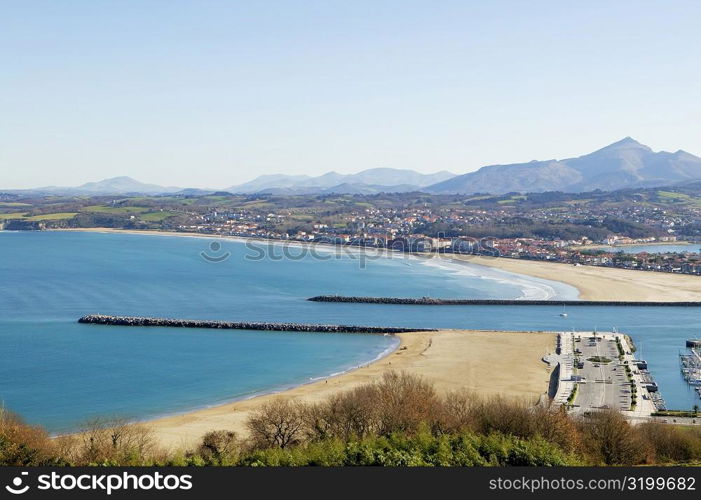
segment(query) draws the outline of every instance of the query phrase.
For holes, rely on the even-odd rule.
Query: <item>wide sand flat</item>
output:
[[[161,444],[168,447],[183,448],[194,446],[206,432],[213,430],[231,430],[246,436],[245,423],[248,415],[273,398],[281,397],[310,402],[323,400],[334,393],[377,380],[387,371],[404,371],[421,376],[435,383],[440,392],[465,389],[484,395],[502,395],[535,401],[547,391],[550,368],[540,359],[555,348],[555,334],[538,332],[509,332],[442,330],[438,332],[405,333],[398,335],[401,341],[400,347],[390,355],[369,365],[339,376],[272,395],[267,395],[155,420],[148,423]]]
[[[464,256],[451,256],[453,259],[491,267],[506,271],[564,283],[571,285],[579,290],[581,299],[588,300],[653,301],[701,301],[701,277],[697,276],[590,266],[577,266],[566,264],[515,259],[462,255]]]

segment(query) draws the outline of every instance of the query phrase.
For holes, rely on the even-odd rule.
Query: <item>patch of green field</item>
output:
[[[475,201],[486,200],[490,199],[494,197],[493,195],[478,195],[480,196],[475,196],[468,198],[465,200],[463,201],[468,202]]]
[[[210,201],[223,201],[231,199],[231,196],[216,195],[208,195],[210,196],[205,196],[201,198]]]
[[[149,222],[161,222],[166,219],[173,216],[178,215],[177,213],[168,211],[160,211],[156,212],[151,212],[140,215],[139,218],[144,221]]]
[[[242,204],[242,207],[249,208],[253,208],[260,209],[274,207],[274,204],[263,200],[257,200],[248,202]]]
[[[681,193],[661,190],[657,192],[658,203],[668,204],[673,203],[685,204],[690,204],[696,206],[701,206],[701,198],[683,193]]]
[[[312,215],[302,214],[295,214],[287,218],[290,220],[304,222],[309,222],[315,219],[316,218]]]
[[[502,200],[497,201],[497,203],[501,205],[508,204],[513,204],[519,201],[522,201],[527,199],[528,198],[524,195],[514,195],[510,197],[510,198]]]
[[[657,191],[657,196],[663,200],[676,201],[689,201],[691,198],[688,194],[674,192],[668,191]]]
[[[199,201],[201,198],[185,198],[164,196],[162,197],[141,197],[127,198],[130,202],[136,205],[142,203],[149,206],[176,205],[191,205]]]
[[[0,213],[0,220],[1,220],[22,219],[25,215],[25,213]]]
[[[95,205],[84,207],[82,210],[86,212],[100,213],[115,214],[139,214],[148,212],[152,209],[146,207],[130,206],[121,206],[117,207],[107,206]]]
[[[24,218],[24,220],[31,221],[40,221],[61,220],[65,220],[70,219],[74,217],[79,214],[73,212],[66,212],[62,213],[44,214]]]
[[[24,207],[28,207],[32,205],[27,203],[13,202],[0,202],[0,208],[9,208]]]

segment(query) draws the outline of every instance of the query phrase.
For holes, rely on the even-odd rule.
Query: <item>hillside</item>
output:
[[[533,161],[525,163],[486,166],[476,171],[449,179],[427,187],[426,191],[433,193],[456,194],[489,193],[565,191],[574,193],[598,190],[611,191],[630,188],[670,185],[685,181],[701,179],[701,158],[680,150],[674,153],[656,151],[628,137],[587,155],[561,160]]]

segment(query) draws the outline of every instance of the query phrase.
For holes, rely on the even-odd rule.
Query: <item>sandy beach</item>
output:
[[[654,301],[701,301],[701,278],[697,276],[588,266],[577,266],[559,263],[465,255],[455,256],[450,258],[460,261],[473,263],[506,271],[569,284],[580,290],[580,299],[589,300]]]
[[[310,402],[320,401],[337,392],[379,379],[383,373],[393,370],[409,372],[434,382],[438,390],[443,392],[466,389],[482,395],[501,394],[508,397],[525,398],[534,402],[547,391],[550,369],[540,358],[555,348],[555,334],[539,332],[510,332],[442,330],[437,332],[415,332],[399,334],[401,342],[397,350],[384,358],[366,366],[332,378],[301,386],[276,394],[267,395],[191,412],[186,414],[166,417],[148,422],[161,445],[173,448],[186,448],[197,444],[205,433],[212,430],[233,430],[243,436],[247,434],[245,423],[249,414],[271,399],[281,397]]]

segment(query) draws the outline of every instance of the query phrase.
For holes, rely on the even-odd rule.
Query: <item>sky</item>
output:
[[[72,0],[68,1],[0,0],[0,187],[9,189],[56,185],[69,186],[125,174],[144,182],[171,186],[225,188],[261,175],[278,173],[319,175],[328,171],[351,173],[374,167],[408,168],[426,173],[447,170],[461,175],[485,165],[581,156],[629,135],[657,150],[685,150],[701,156],[701,1],[524,1],[251,0],[247,1],[169,0]]]

